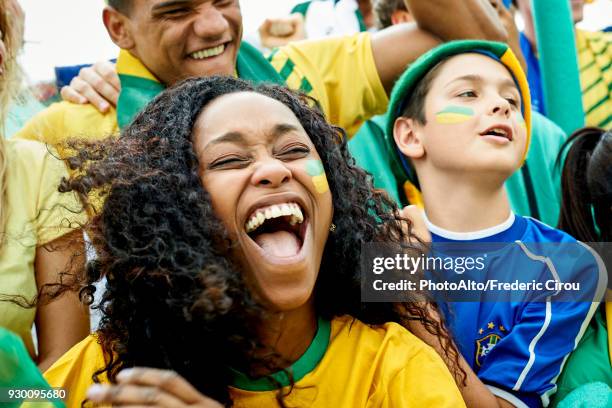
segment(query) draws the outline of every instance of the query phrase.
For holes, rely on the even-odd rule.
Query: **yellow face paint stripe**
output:
[[[469,120],[473,116],[468,115],[453,113],[437,113],[436,116],[436,122],[442,124],[453,124],[462,123]]]
[[[329,189],[329,187],[325,172],[322,164],[320,160],[310,160],[306,162],[306,172],[312,177],[312,181],[316,191],[320,194],[326,193]]]

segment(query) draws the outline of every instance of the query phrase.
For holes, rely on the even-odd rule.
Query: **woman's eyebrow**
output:
[[[248,142],[244,134],[238,131],[229,131],[218,137],[210,141],[205,147],[205,149],[211,146],[223,143],[243,144],[244,145],[248,143]],[[290,124],[283,123],[281,124],[276,124],[267,132],[271,141],[275,140],[287,133],[298,131],[300,130],[297,126]]]
[[[278,124],[274,126],[271,132],[270,132],[274,139],[275,139],[287,133],[293,132],[294,131],[298,131],[299,129],[298,127],[290,124],[282,123],[284,124]]]
[[[239,132],[235,131],[230,131],[210,141],[205,147],[205,149],[212,145],[216,145],[222,143],[226,143],[245,144],[246,140],[243,134]]]

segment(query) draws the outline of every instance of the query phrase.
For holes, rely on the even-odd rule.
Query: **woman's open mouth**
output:
[[[258,208],[251,213],[246,222],[244,227],[248,236],[259,248],[265,257],[272,261],[277,260],[281,262],[283,258],[287,261],[294,259],[298,256],[303,246],[308,226],[308,221],[301,206],[294,202],[285,202]]]

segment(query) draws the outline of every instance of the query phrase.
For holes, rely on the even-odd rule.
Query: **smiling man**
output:
[[[418,24],[407,24],[382,31],[374,35],[367,34],[296,43],[277,49],[267,60],[251,46],[242,42],[242,17],[238,0],[111,0],[103,12],[103,21],[111,38],[121,49],[116,68],[121,83],[112,86],[114,73],[106,81],[97,77],[97,89],[111,87],[121,91],[116,108],[101,114],[93,105],[63,102],[53,105],[35,117],[18,133],[17,137],[41,140],[55,145],[67,137],[98,138],[117,133],[120,127],[125,126],[143,106],[166,87],[188,77],[218,75],[233,75],[256,82],[276,82],[304,92],[316,99],[331,122],[346,129],[351,136],[365,119],[385,111],[388,102],[387,93],[406,65],[441,41],[457,38],[477,38],[504,39],[506,33],[488,2],[483,0],[468,0],[460,2],[449,0],[426,1],[406,0]]]

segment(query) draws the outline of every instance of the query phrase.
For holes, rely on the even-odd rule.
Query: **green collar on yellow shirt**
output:
[[[270,391],[287,386],[292,385],[288,374],[291,373],[293,382],[296,383],[315,369],[326,353],[329,344],[331,331],[331,321],[319,317],[317,331],[313,340],[308,348],[302,356],[286,370],[277,372],[262,378],[254,379],[234,369],[230,369],[234,377],[232,385],[236,388],[248,391]]]
[[[156,96],[166,88],[146,67],[142,62],[125,50],[121,50],[117,62],[117,70],[121,83],[121,91],[117,108],[117,121],[121,129],[128,125],[137,114]],[[243,42],[238,53],[236,64],[237,77],[257,83],[267,82],[282,85],[286,84],[282,78],[263,55],[256,49],[247,43]]]

